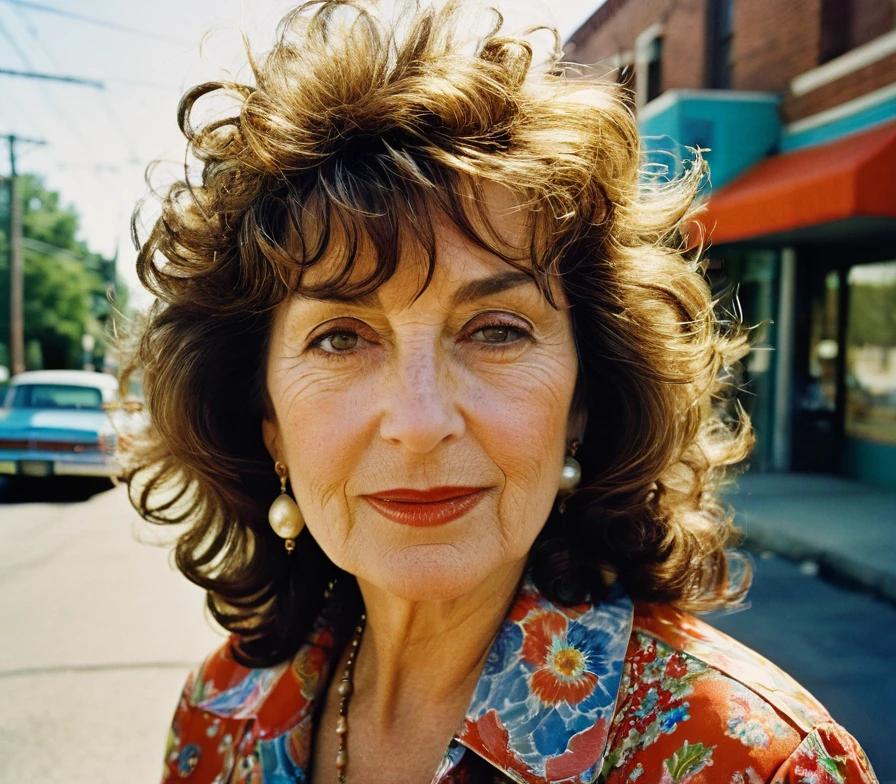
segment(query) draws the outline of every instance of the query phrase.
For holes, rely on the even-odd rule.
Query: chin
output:
[[[453,545],[445,544],[418,544],[403,548],[388,555],[376,568],[361,576],[381,589],[408,601],[449,601],[465,595],[482,583],[499,564],[490,562],[481,551],[473,559]]]

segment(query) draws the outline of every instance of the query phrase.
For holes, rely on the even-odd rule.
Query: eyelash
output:
[[[515,323],[499,320],[494,320],[479,325],[469,334],[475,334],[483,330],[492,329],[506,329],[519,333],[520,338],[502,343],[492,343],[480,341],[489,351],[500,352],[505,351],[517,344],[519,340],[529,340],[533,337],[529,330]],[[309,344],[308,349],[331,361],[341,361],[349,358],[355,351],[354,349],[342,351],[328,351],[321,348],[320,344],[327,338],[335,335],[358,334],[355,330],[348,328],[335,328],[317,337]]]

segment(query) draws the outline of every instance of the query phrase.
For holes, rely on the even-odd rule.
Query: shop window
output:
[[[807,383],[800,402],[803,411],[817,411],[832,412],[836,410],[837,382],[839,281],[838,271],[829,271],[819,282],[820,284],[812,294],[809,315],[809,341]]]
[[[845,423],[846,434],[850,437],[890,445],[896,445],[896,260],[887,262],[852,266],[848,273],[849,303],[846,347],[846,400]]]
[[[709,17],[707,21],[708,44],[707,49],[709,56],[709,87],[719,89],[730,89],[732,85],[731,74],[731,56],[733,33],[733,0],[712,0],[708,5]]]
[[[819,58],[819,64],[824,63],[839,56],[847,51],[850,47],[853,10],[851,0],[821,0],[820,17],[820,30],[821,36]]]
[[[650,43],[647,54],[647,76],[646,99],[648,103],[660,95],[662,88],[662,67],[663,37],[656,37]]]
[[[774,459],[774,362],[776,292],[778,284],[778,252],[755,249],[736,254],[730,253],[725,260],[725,272],[736,295],[736,300],[728,304],[724,295],[720,300],[750,328],[750,352],[736,371],[735,383],[740,403],[750,417],[756,436],[756,444],[750,459],[751,467],[760,470],[767,470],[772,467]]]
[[[842,459],[842,415],[844,403],[842,380],[842,333],[845,327],[844,316],[845,271],[840,268],[832,268],[807,256],[800,273],[799,300],[795,302],[795,327],[793,391],[794,406],[792,415],[791,444],[789,467],[794,471],[831,472],[840,471]]]
[[[663,73],[663,26],[660,22],[642,31],[637,37],[635,43],[635,78],[637,85],[636,102],[639,109],[660,95],[662,91]]]

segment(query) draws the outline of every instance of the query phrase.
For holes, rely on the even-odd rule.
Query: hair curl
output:
[[[295,651],[320,611],[326,586],[338,571],[306,531],[291,558],[266,522],[266,507],[279,489],[259,427],[268,405],[263,363],[273,310],[290,291],[306,291],[301,274],[330,251],[338,234],[345,253],[340,273],[313,290],[326,296],[357,295],[374,289],[393,274],[407,242],[419,243],[428,253],[428,285],[434,266],[433,211],[446,215],[472,240],[532,275],[551,304],[548,277],[558,277],[569,301],[580,366],[574,403],[589,414],[581,451],[582,483],[566,503],[567,513],[551,512],[531,554],[533,577],[553,600],[570,603],[602,595],[608,574],[615,575],[634,598],[671,603],[702,611],[741,599],[749,583],[748,563],[737,580],[730,569],[735,528],[716,494],[727,467],[744,459],[753,441],[748,419],[726,396],[730,366],[748,350],[744,333],[719,319],[696,252],[688,251],[682,230],[694,214],[705,165],[698,151],[680,176],[663,183],[643,178],[638,128],[619,85],[562,61],[559,47],[539,64],[529,35],[506,36],[497,10],[492,28],[474,40],[461,34],[462,4],[455,0],[440,9],[409,7],[401,25],[390,26],[353,0],[316,0],[300,6],[281,21],[276,44],[260,63],[249,55],[255,85],[220,80],[199,85],[184,94],[177,113],[180,127],[202,170],[197,182],[188,173],[161,194],[161,213],[142,245],[133,221],[139,279],[158,298],[137,329],[126,374],[141,370],[151,427],[126,453],[130,500],[147,521],[190,523],[176,543],[176,564],[189,579],[205,589],[211,614],[240,640],[236,655],[246,664],[261,665],[285,659]],[[512,253],[489,231],[480,188],[488,181],[510,185],[529,214],[528,247]],[[194,125],[192,114],[210,96],[227,96],[237,108]],[[348,281],[360,245],[374,248],[375,271],[355,286]]]

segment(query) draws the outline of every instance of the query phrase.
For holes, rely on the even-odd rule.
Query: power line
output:
[[[23,118],[27,118],[33,120],[31,108],[24,108],[19,101],[14,90],[10,90],[5,97],[5,101],[0,105],[0,109],[5,109],[10,111],[9,118],[17,120]],[[63,165],[60,158],[54,152],[52,146],[45,146],[44,152],[48,157],[52,166],[52,171],[58,171],[62,169]],[[6,37],[8,41],[11,37],[1,20],[0,22],[0,36]],[[7,136],[15,131],[10,131],[2,135]],[[42,89],[41,91],[42,97],[47,97]],[[25,149],[25,154],[31,150]]]
[[[58,60],[43,42],[37,27],[30,20],[21,6],[15,3],[14,8],[18,17],[28,33],[58,70],[62,70]],[[171,86],[162,83],[124,77],[107,75],[103,77],[105,82],[120,83],[143,88],[154,89],[169,91]],[[25,50],[20,47],[17,41],[4,27],[0,27],[0,31],[17,54],[30,70],[36,70]],[[86,80],[93,81],[90,77],[80,77]]]
[[[6,133],[0,133],[0,137],[4,138],[8,140],[10,137],[14,137],[16,141],[27,144],[38,145],[45,145],[46,141],[39,139],[24,137],[16,134]]]
[[[152,39],[182,47],[192,47],[194,43],[185,41],[162,34],[137,28],[100,18],[74,12],[41,3],[33,2],[29,0],[0,0],[7,4],[61,17],[80,22],[120,32]]]
[[[102,259],[103,257],[99,254],[82,254],[76,253],[69,249],[59,247],[33,238],[23,237],[22,244],[24,248],[37,252],[63,256],[79,263],[89,260],[94,256],[98,256]]]
[[[98,80],[84,78],[65,75],[57,75],[31,71],[20,71],[12,69],[0,68],[0,75],[19,77],[43,80],[69,83],[92,87],[101,90],[105,90],[105,84]]]
[[[69,129],[73,134],[79,138],[84,149],[89,150],[92,146],[87,138],[79,127],[69,116],[61,103],[52,99],[42,84],[43,89],[39,90],[41,95],[49,109],[62,119],[62,126]],[[4,24],[0,21],[0,33],[8,40],[15,40],[9,32]],[[26,55],[22,55],[23,62],[30,65],[30,58]],[[8,71],[12,75],[18,75],[13,71]],[[0,69],[1,74],[5,69]]]
[[[52,99],[44,86],[47,82],[43,80],[40,94],[49,109],[62,120],[62,126],[67,129],[80,140],[83,150],[87,151],[92,150],[93,145],[75,121],[71,118],[61,102]],[[95,170],[97,175],[108,182],[110,177],[112,187],[122,193],[121,181],[110,173],[99,169]],[[0,21],[0,32],[8,41],[15,40],[4,24]],[[23,62],[30,68],[31,59],[20,48],[16,47]],[[96,160],[100,160],[95,154],[90,156]]]
[[[16,38],[7,31],[5,26],[0,23],[0,31],[11,47],[15,51],[19,58],[29,70],[35,70],[33,63],[25,50],[20,46]]]
[[[136,149],[128,132],[108,94],[104,91],[100,97],[106,112],[112,121],[117,125],[119,133],[128,148],[130,159],[135,162],[138,158]],[[32,23],[25,10],[16,5],[15,10],[24,25],[28,33],[47,58],[57,70],[62,70],[62,66],[54,54],[44,43],[37,27]]]

